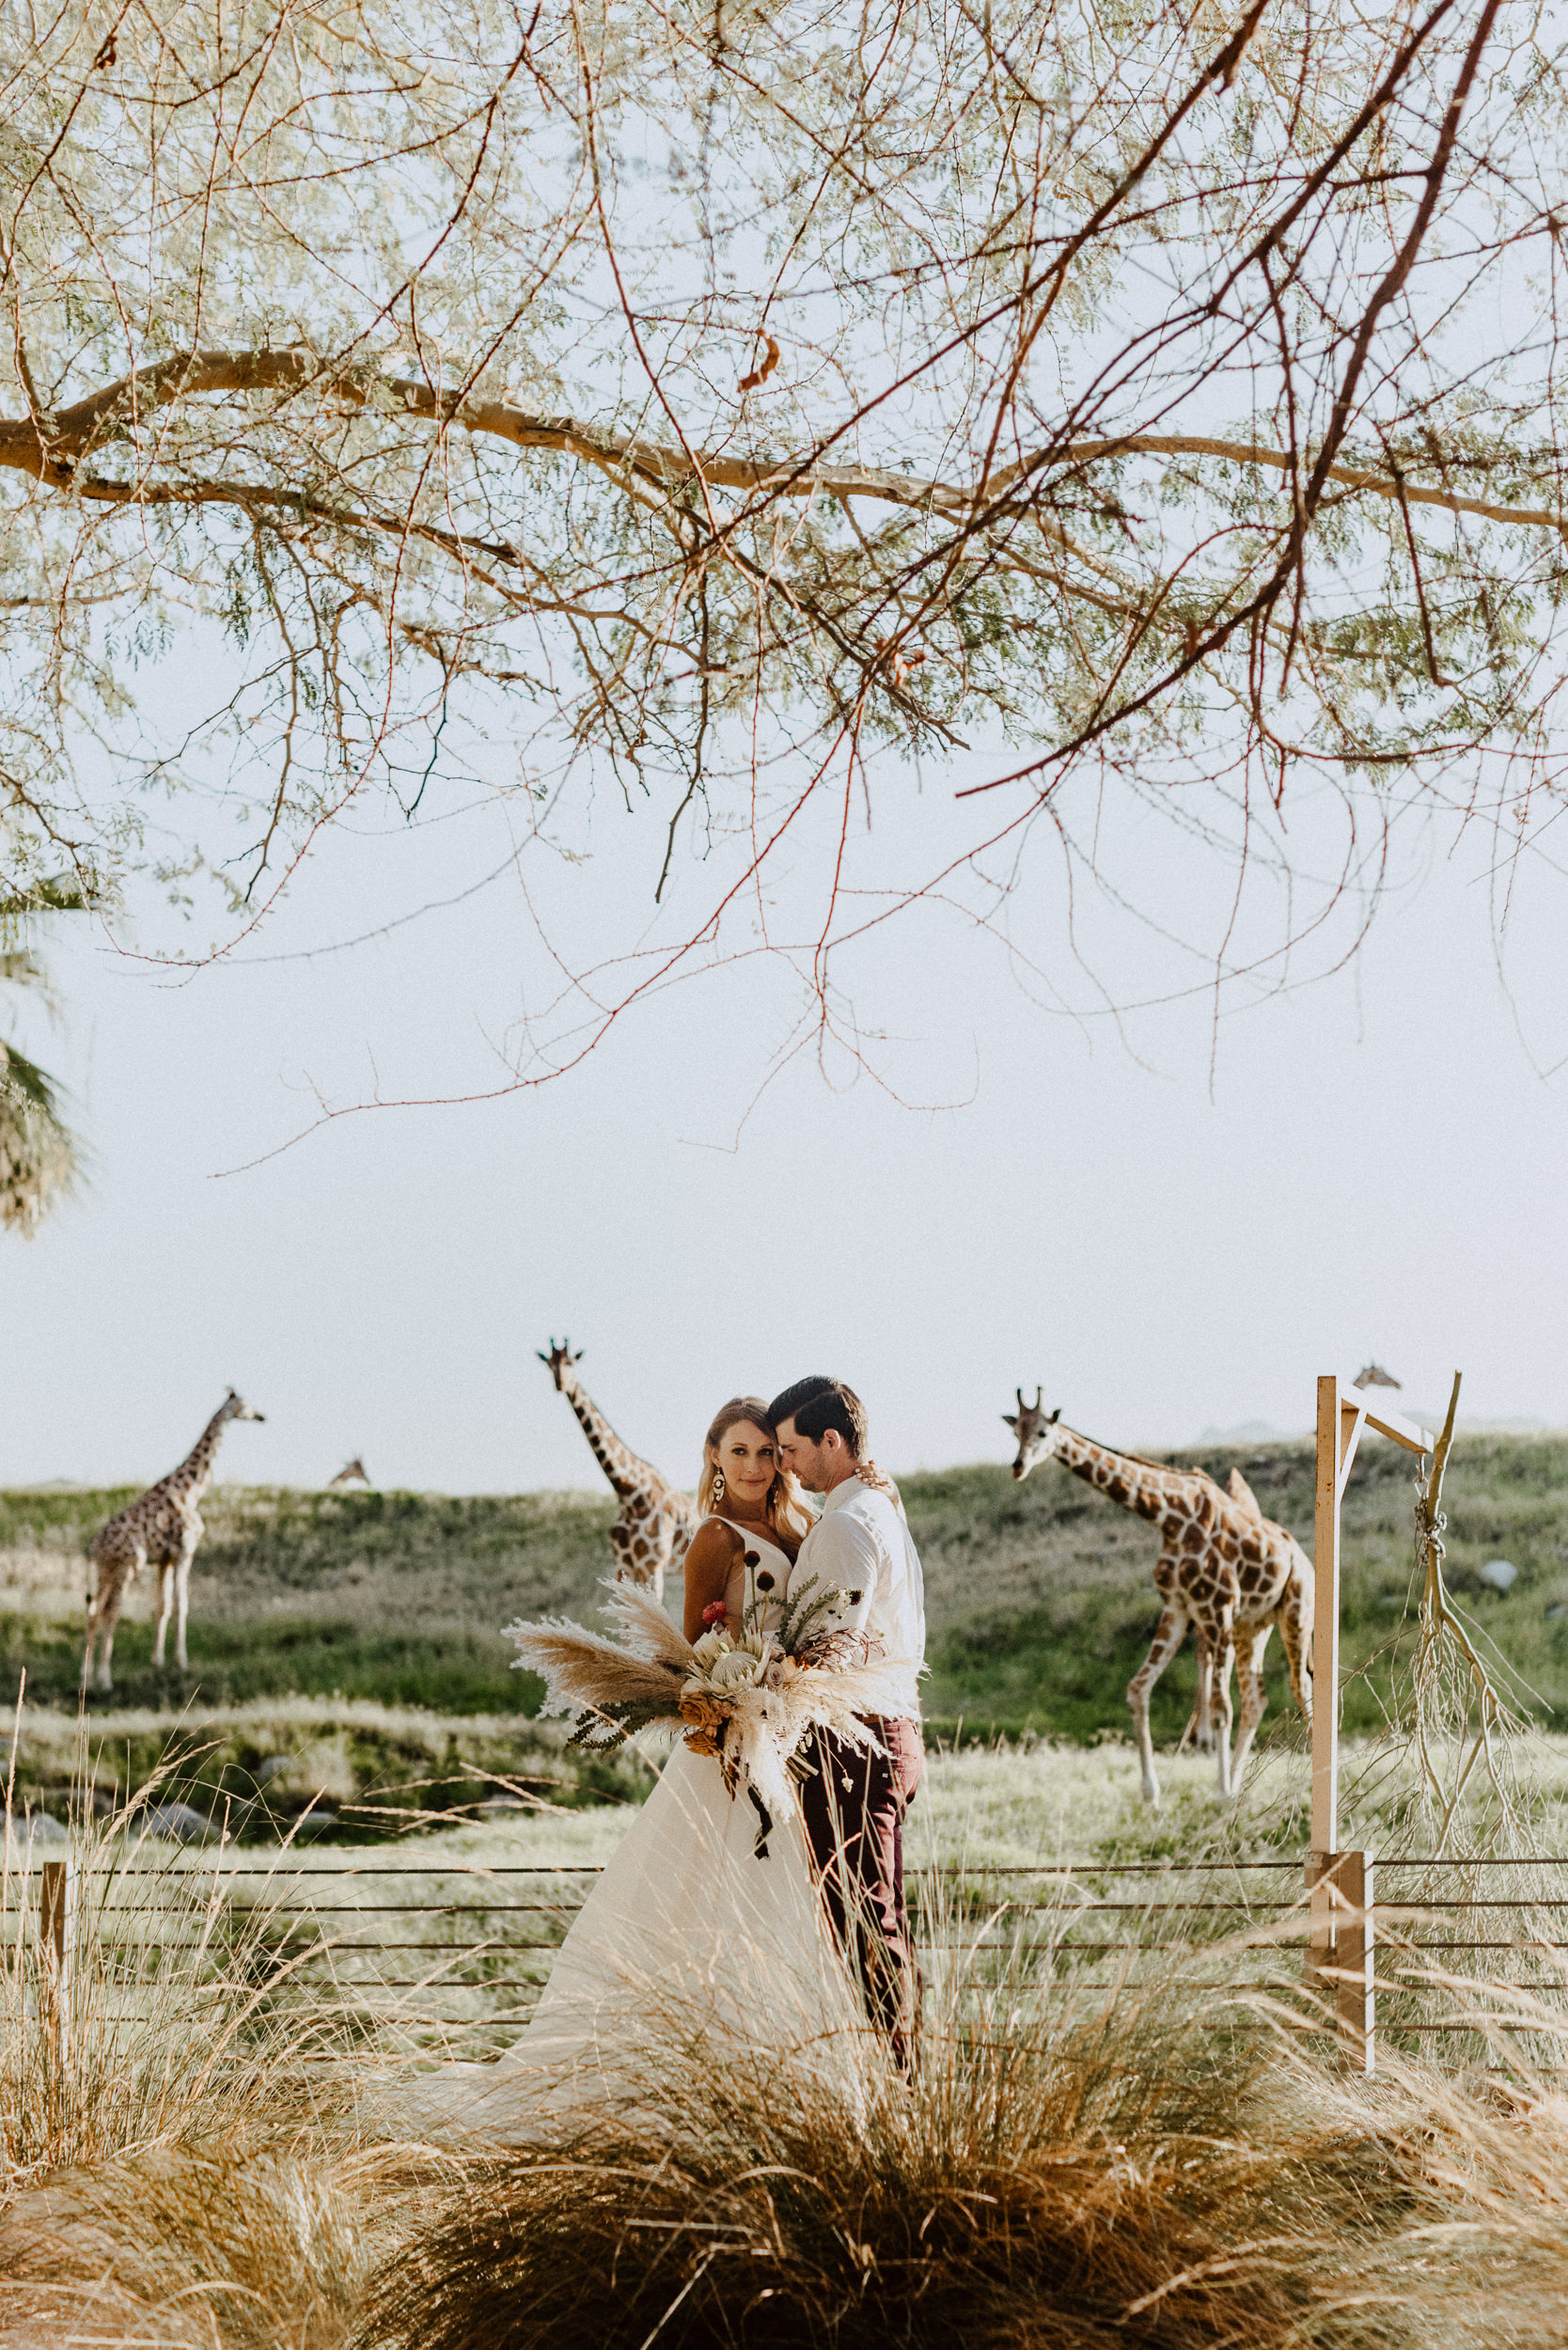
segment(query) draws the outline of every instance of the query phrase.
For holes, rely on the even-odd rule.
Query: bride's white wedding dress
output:
[[[771,2053],[797,2078],[801,2070],[855,2105],[867,2055],[865,2020],[820,1902],[798,1804],[766,1821],[742,1784],[732,1797],[718,1761],[678,1746],[571,1929],[526,2029],[495,2065],[449,2066],[417,2085],[410,2120],[516,2142],[592,2107],[646,2104],[651,2073],[732,2062],[740,2050]],[[785,1553],[748,1526],[734,1528],[785,1593],[792,1565]],[[738,1560],[725,1596],[732,1623],[738,1623],[746,1596],[745,1563]]]

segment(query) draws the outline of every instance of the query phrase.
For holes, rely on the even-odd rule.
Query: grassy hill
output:
[[[192,1581],[191,1676],[152,1672],[149,1590],[116,1643],[116,1702],[153,1707],[251,1702],[291,1695],[337,1697],[470,1716],[531,1714],[539,1684],[512,1671],[499,1627],[519,1613],[590,1610],[607,1558],[611,1501],[572,1493],[459,1499],[402,1493],[217,1488],[203,1506],[210,1531]],[[1155,1626],[1154,1531],[1050,1465],[1021,1483],[989,1465],[908,1478],[902,1488],[926,1572],[933,1673],[926,1707],[933,1721],[985,1734],[1028,1731],[1082,1741],[1127,1730],[1124,1690]],[[1495,1641],[1558,1716],[1568,1718],[1568,1436],[1461,1438],[1448,1477],[1450,1580]],[[71,1702],[79,1658],[85,1543],[128,1491],[0,1493],[0,1671],[12,1688],[23,1663],[35,1698]],[[1367,1438],[1346,1495],[1343,1641],[1347,1668],[1365,1668],[1345,1695],[1346,1728],[1375,1728],[1408,1590],[1413,1551],[1411,1461],[1393,1447]],[[1301,1443],[1205,1451],[1200,1463],[1221,1480],[1239,1464],[1265,1510],[1312,1548],[1311,1448]],[[1190,1648],[1168,1670],[1154,1701],[1156,1738],[1180,1736],[1196,1680]],[[1277,1643],[1271,1646],[1269,1732],[1290,1734],[1288,1697]],[[1508,1558],[1520,1572],[1506,1598],[1485,1590],[1476,1573],[1492,1557]]]

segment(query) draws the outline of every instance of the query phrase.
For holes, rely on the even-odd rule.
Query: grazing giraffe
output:
[[[649,1464],[632,1452],[619,1437],[573,1374],[582,1355],[570,1353],[570,1342],[550,1340],[550,1353],[539,1355],[551,1372],[557,1389],[567,1397],[620,1505],[619,1516],[609,1530],[618,1576],[651,1587],[656,1598],[662,1601],[665,1574],[683,1551],[701,1521],[695,1498],[672,1486]]]
[[[355,1456],[328,1481],[327,1490],[342,1487],[353,1482],[361,1482],[369,1487],[371,1483],[359,1456]]]
[[[211,1482],[216,1452],[225,1426],[233,1419],[265,1419],[231,1388],[184,1462],[107,1522],[88,1548],[94,1570],[94,1590],[88,1604],[86,1643],[82,1672],[82,1690],[91,1683],[95,1642],[99,1647],[96,1686],[102,1691],[111,1690],[111,1659],[116,1627],[127,1589],[144,1565],[151,1564],[160,1574],[160,1606],[152,1663],[162,1668],[172,1597],[177,1601],[176,1659],[178,1669],[187,1670],[186,1634],[190,1565],[205,1528],[197,1506]]]
[[[1039,1388],[1035,1406],[1027,1406],[1019,1389],[1017,1415],[1002,1415],[1019,1440],[1012,1476],[1021,1480],[1038,1461],[1051,1457],[1118,1503],[1160,1526],[1163,1541],[1153,1574],[1163,1610],[1149,1655],[1126,1691],[1139,1748],[1144,1798],[1155,1808],[1160,1803],[1149,1716],[1151,1692],[1192,1625],[1199,1649],[1199,1691],[1192,1727],[1200,1748],[1217,1745],[1220,1794],[1227,1799],[1239,1785],[1250,1747],[1266,1706],[1262,1663],[1271,1631],[1278,1622],[1296,1704],[1309,1724],[1311,1718],[1310,1646],[1314,1588],[1309,1561],[1287,1530],[1263,1517],[1252,1491],[1235,1467],[1224,1490],[1201,1469],[1179,1470],[1110,1449],[1060,1424],[1059,1411],[1044,1415]],[[1231,1675],[1237,1639],[1242,1644],[1240,1731],[1232,1759]]]

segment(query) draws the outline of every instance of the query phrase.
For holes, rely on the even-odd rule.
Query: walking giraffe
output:
[[[232,1419],[264,1420],[231,1388],[184,1462],[107,1522],[88,1548],[94,1570],[94,1590],[88,1603],[86,1640],[81,1684],[85,1692],[91,1683],[95,1642],[98,1646],[97,1688],[111,1690],[111,1661],[115,1632],[126,1590],[145,1564],[153,1566],[160,1574],[160,1606],[153,1654],[154,1666],[163,1668],[171,1598],[177,1602],[176,1661],[180,1670],[188,1669],[186,1639],[190,1563],[205,1529],[197,1507],[211,1481],[216,1452],[225,1427]]]
[[[665,1574],[701,1523],[695,1498],[670,1485],[651,1465],[635,1454],[619,1437],[573,1374],[582,1355],[570,1353],[570,1342],[550,1340],[550,1351],[538,1356],[549,1368],[557,1389],[566,1396],[621,1507],[609,1537],[619,1576],[651,1587],[662,1602]]]
[[[1160,1797],[1149,1719],[1151,1692],[1192,1625],[1199,1649],[1199,1691],[1192,1727],[1200,1749],[1217,1745],[1220,1794],[1237,1790],[1253,1739],[1266,1707],[1262,1664],[1271,1631],[1278,1623],[1295,1700],[1308,1724],[1311,1720],[1310,1645],[1313,1590],[1310,1564],[1292,1535],[1266,1518],[1238,1468],[1224,1490],[1202,1470],[1171,1468],[1111,1449],[1060,1424],[1059,1414],[1026,1405],[1019,1388],[1017,1415],[1002,1415],[1019,1440],[1011,1475],[1022,1480],[1039,1461],[1052,1457],[1109,1498],[1160,1526],[1163,1544],[1153,1571],[1163,1612],[1147,1658],[1126,1691],[1138,1743],[1144,1798],[1157,1808]],[[1231,1675],[1237,1641],[1242,1646],[1240,1731],[1232,1758]]]

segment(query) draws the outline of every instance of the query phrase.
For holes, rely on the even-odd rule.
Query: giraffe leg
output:
[[[96,1686],[102,1694],[112,1691],[112,1655],[115,1633],[127,1578],[120,1578],[110,1585],[103,1597],[97,1626],[99,1642]]]
[[[163,1669],[165,1663],[166,1632],[172,1606],[174,1576],[174,1567],[166,1560],[159,1568],[159,1586],[160,1605],[153,1647],[152,1662],[155,1669]]]
[[[1155,1810],[1160,1803],[1160,1790],[1155,1769],[1149,1715],[1151,1692],[1184,1637],[1189,1619],[1184,1606],[1168,1600],[1146,1661],[1128,1685],[1127,1700],[1133,1717],[1140,1759],[1143,1797]]]
[[[1215,1672],[1211,1682],[1210,1709],[1211,1729],[1218,1761],[1218,1788],[1222,1800],[1229,1800],[1232,1791],[1231,1739],[1233,1713],[1231,1686],[1234,1659],[1234,1638],[1231,1606],[1224,1608],[1217,1637],[1214,1643]]]
[[[188,1660],[186,1637],[188,1614],[188,1590],[190,1571],[195,1545],[190,1543],[182,1552],[174,1574],[177,1611],[176,1622],[176,1666],[180,1672],[188,1671]]]
[[[88,1603],[86,1637],[81,1681],[84,1693],[94,1684],[94,1653],[97,1649],[96,1687],[104,1693],[111,1689],[111,1660],[115,1628],[127,1587],[145,1561],[139,1551],[128,1559],[96,1559],[94,1592]]]
[[[1231,1786],[1238,1794],[1250,1748],[1267,1704],[1262,1668],[1264,1655],[1273,1626],[1266,1622],[1261,1631],[1248,1637],[1245,1657],[1238,1671],[1241,1697],[1239,1731],[1231,1765]]]
[[[90,1685],[99,1619],[99,1604],[103,1586],[103,1570],[99,1566],[95,1574],[93,1591],[87,1596],[86,1640],[80,1677],[80,1689],[85,1693]]]
[[[1303,1621],[1299,1609],[1287,1600],[1277,1618],[1294,1700],[1306,1724],[1310,1730],[1313,1707],[1313,1689]]]
[[[103,1571],[100,1567],[95,1579],[95,1588],[87,1602],[86,1642],[79,1686],[85,1694],[91,1684],[95,1647],[97,1643],[104,1588]]]
[[[1198,1684],[1194,1710],[1178,1751],[1184,1750],[1189,1742],[1199,1753],[1211,1751],[1214,1744],[1213,1716],[1215,1652],[1207,1628],[1200,1618],[1193,1618],[1193,1626],[1197,1654]]]

